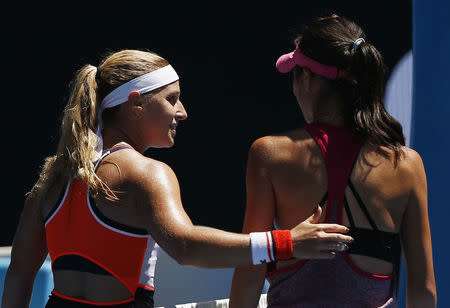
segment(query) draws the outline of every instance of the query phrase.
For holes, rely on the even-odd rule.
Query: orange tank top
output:
[[[138,286],[145,253],[149,241],[153,241],[149,234],[141,232],[141,234],[122,230],[108,224],[98,216],[98,209],[94,208],[92,200],[89,195],[89,187],[84,181],[77,177],[67,186],[61,201],[55,211],[48,219],[45,224],[47,245],[48,251],[53,265],[57,259],[63,256],[78,256],[86,259],[100,267],[123,283],[134,296],[125,302],[133,300]],[[57,295],[76,301],[82,301],[75,298],[68,297],[53,291]]]

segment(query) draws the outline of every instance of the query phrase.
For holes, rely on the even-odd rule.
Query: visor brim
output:
[[[279,57],[276,63],[276,67],[279,72],[282,73],[287,73],[291,71],[296,65],[294,60],[293,57],[294,52],[290,52]]]

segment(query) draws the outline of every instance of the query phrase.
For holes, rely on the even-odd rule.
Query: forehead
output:
[[[179,81],[176,81],[172,83],[163,87],[158,93],[157,95],[167,95],[176,94],[180,93],[180,88]]]

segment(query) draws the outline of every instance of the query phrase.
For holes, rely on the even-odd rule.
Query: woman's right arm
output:
[[[243,233],[258,232],[272,229],[276,208],[276,201],[266,157],[268,156],[265,144],[259,139],[253,143],[249,151],[246,174],[246,201],[245,214],[243,228]],[[235,267],[230,292],[229,307],[252,308],[257,307],[264,284],[267,271],[267,264],[249,265]]]
[[[412,180],[412,189],[410,193],[409,201],[403,217],[401,233],[402,239],[402,244],[405,258],[407,277],[407,308],[419,307],[423,308],[436,307],[437,298],[433,264],[431,237],[428,215],[427,196],[427,183],[426,176],[422,160],[416,152],[412,150],[408,150],[408,158],[411,162],[411,167],[406,177]]]
[[[139,207],[147,209],[148,230],[157,243],[174,259],[181,264],[202,267],[221,268],[252,264],[252,255],[249,235],[234,233],[212,228],[195,227],[182,206],[179,183],[172,169],[163,163],[148,159],[146,164],[137,169],[142,170],[134,176],[137,187],[135,201],[141,203]],[[313,224],[307,221],[300,224],[291,231],[294,248],[294,257],[301,258],[314,258],[322,254],[321,250],[328,249],[323,246],[328,245],[330,250],[335,250],[338,242],[349,242],[352,238],[343,234],[348,230],[344,226],[332,224]],[[215,206],[213,199],[209,206]]]
[[[246,207],[243,230],[244,233],[257,232],[272,229],[276,210],[276,199],[270,174],[270,167],[272,159],[271,149],[273,149],[271,142],[264,138],[260,138],[253,143],[250,149],[247,162],[246,181]],[[249,265],[237,267],[234,272],[231,288],[229,306],[242,308],[246,307],[253,308],[257,306],[259,301],[267,272],[267,267],[265,263],[261,265]],[[307,220],[313,224],[318,223],[322,212],[320,208]],[[333,254],[326,252],[322,252],[322,255],[315,256],[315,258],[332,258]]]
[[[21,216],[13,242],[11,254],[11,259],[5,279],[2,298],[2,308],[22,308],[29,307],[35,276],[46,258],[47,252],[44,223],[39,210],[39,205],[31,193],[27,198]]]

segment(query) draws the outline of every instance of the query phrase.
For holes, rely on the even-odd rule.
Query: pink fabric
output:
[[[388,308],[398,307],[396,299],[392,293],[391,284],[395,281],[390,278],[371,278],[362,275],[354,270],[346,261],[343,254],[338,254],[333,260],[310,260],[296,267],[285,270],[276,271],[267,277],[270,284],[267,296],[268,308],[334,308],[338,307],[343,308]]]
[[[342,211],[344,195],[348,180],[353,169],[354,162],[357,157],[362,142],[352,134],[352,132],[344,128],[334,126],[324,123],[315,122],[304,127],[312,137],[313,137],[320,149],[326,165],[328,180],[328,192],[329,208],[326,214],[326,221],[342,223]]]
[[[307,67],[314,73],[329,79],[336,79],[345,76],[345,72],[340,70],[336,67],[322,64],[308,57],[302,53],[298,46],[294,51],[280,56],[276,63],[276,67],[280,73],[285,73],[289,72],[297,65],[301,67]]]

